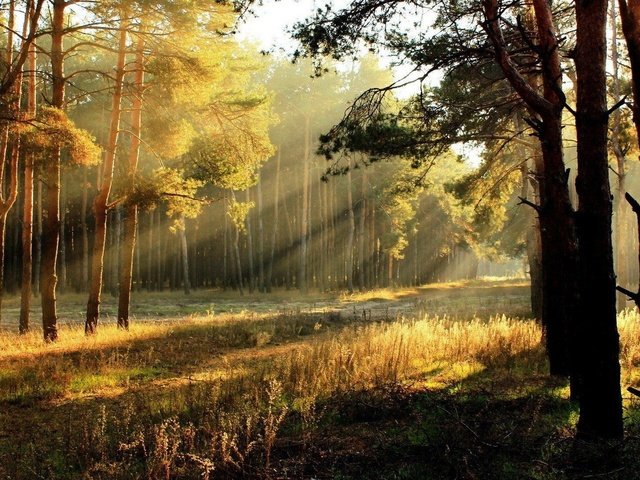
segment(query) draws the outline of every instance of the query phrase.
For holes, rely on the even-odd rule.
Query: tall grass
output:
[[[327,315],[299,315],[210,318],[179,324],[135,324],[129,333],[108,326],[96,337],[85,338],[80,327],[68,326],[60,345],[46,345],[34,336],[0,335],[0,364],[4,364],[0,380],[0,398],[12,402],[60,399],[61,408],[46,412],[48,424],[25,445],[0,445],[0,472],[8,476],[36,465],[49,478],[69,478],[79,475],[96,478],[194,478],[259,477],[270,477],[273,467],[272,451],[281,432],[304,432],[317,427],[327,406],[336,395],[394,385],[415,385],[442,388],[488,369],[520,370],[540,373],[546,368],[540,328],[533,320],[503,317],[460,319],[428,316],[375,323],[356,322]],[[635,381],[640,360],[640,317],[635,310],[620,314],[621,358],[625,382]],[[56,456],[44,455],[36,448],[45,436]],[[76,397],[79,391],[94,393],[90,399]],[[5,459],[15,458],[12,472]],[[102,375],[103,379],[92,385],[90,379]],[[49,429],[59,433],[49,439]],[[53,384],[45,379],[53,374]]]

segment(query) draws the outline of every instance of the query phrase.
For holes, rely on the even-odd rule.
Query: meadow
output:
[[[313,294],[302,297],[289,291],[241,296],[234,292],[198,291],[189,296],[176,293],[135,293],[133,301],[134,318],[129,332],[117,330],[110,316],[113,300],[105,297],[105,319],[96,336],[86,338],[81,324],[82,297],[69,294],[62,297],[60,342],[45,345],[37,331],[18,337],[11,320],[17,299],[9,299],[0,334],[0,478],[191,479],[237,478],[508,479],[638,478],[638,401],[625,392],[626,443],[601,450],[598,458],[581,461],[580,450],[588,447],[573,443],[577,407],[569,402],[567,381],[548,376],[540,326],[528,317],[528,284],[516,281],[487,280],[433,285],[409,289],[386,289],[351,295]],[[640,383],[640,318],[635,310],[619,314],[624,387]]]

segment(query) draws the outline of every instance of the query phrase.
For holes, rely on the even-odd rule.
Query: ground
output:
[[[186,296],[181,293],[134,293],[131,331],[118,331],[113,324],[115,299],[105,296],[104,320],[97,336],[86,338],[82,330],[84,296],[72,294],[61,295],[61,341],[43,345],[38,332],[20,338],[15,332],[17,298],[6,300],[0,341],[0,478],[274,478],[500,479],[639,478],[637,401],[625,394],[627,438],[623,444],[599,445],[597,455],[581,455],[592,447],[572,442],[578,411],[568,400],[567,381],[548,377],[539,326],[528,315],[528,285],[518,280],[486,280],[352,294],[312,294],[302,297],[292,292],[239,296],[236,292],[198,291]],[[634,311],[620,314],[624,386],[638,383],[640,320]]]

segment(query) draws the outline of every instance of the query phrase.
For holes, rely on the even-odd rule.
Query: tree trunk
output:
[[[190,295],[191,288],[189,268],[188,245],[186,235],[186,220],[183,214],[180,217],[180,229],[179,227],[178,232],[180,239],[180,255],[182,263],[183,288],[186,295]]]
[[[128,201],[126,207],[124,230],[124,237],[121,248],[118,312],[117,320],[119,328],[129,329],[129,313],[134,255],[136,248],[136,235],[138,224],[138,205]],[[135,176],[137,169],[141,139],[142,110],[144,86],[144,38],[141,34],[137,40],[134,78],[133,85],[135,90],[131,110],[131,137],[127,167],[127,174],[131,183],[135,182]]]
[[[354,288],[353,281],[354,253],[355,219],[353,204],[352,181],[352,163],[350,160],[347,173],[347,203],[348,227],[346,246],[346,270],[347,288],[349,293],[353,293]]]
[[[254,293],[255,285],[254,256],[253,255],[253,240],[251,220],[251,212],[249,211],[245,219],[247,240],[247,252],[249,271],[249,289],[250,293]],[[250,196],[250,192],[248,188],[245,192],[246,203],[248,203],[251,201]]]
[[[626,158],[620,143],[621,131],[621,112],[617,108],[612,115],[611,142],[612,150],[615,156],[617,164],[616,172],[617,182],[617,191],[614,197],[615,227],[615,268],[617,284],[629,285],[629,278],[627,266],[627,251],[628,241],[627,230],[628,206],[624,200],[626,191]],[[616,1],[612,1],[610,13],[611,45],[611,53],[612,71],[611,80],[614,103],[620,102],[621,92],[619,70],[619,58],[617,44],[617,22]],[[623,310],[626,305],[627,298],[623,293],[618,293],[617,300],[617,310]]]
[[[46,162],[43,173],[43,180],[46,185],[46,209],[42,223],[42,250],[40,282],[43,330],[45,341],[57,341],[58,334],[57,325],[56,294],[57,276],[56,272],[59,238],[60,214],[59,216],[60,195],[61,152],[59,148],[51,151],[51,160]],[[53,6],[51,43],[52,107],[64,109],[65,86],[63,42],[65,9],[68,4],[65,0],[53,0]]]
[[[273,274],[276,246],[278,238],[279,218],[279,211],[280,195],[279,191],[280,187],[280,176],[281,154],[281,147],[279,145],[276,160],[276,172],[274,192],[274,205],[273,228],[271,238],[271,248],[269,264],[267,273],[266,286],[267,292],[271,293],[272,289]]]
[[[33,253],[32,249],[33,241],[33,217],[34,159],[32,154],[27,154],[25,158],[24,181],[24,193],[22,237],[22,271],[21,302],[19,324],[19,332],[25,334],[30,329],[30,313],[33,272]],[[36,112],[36,77],[37,57],[35,41],[29,48],[28,63],[28,87],[27,114],[28,118],[35,118]],[[32,10],[28,14],[33,15]]]
[[[304,120],[304,148],[302,170],[302,200],[301,211],[300,234],[300,253],[298,279],[298,285],[299,289],[302,293],[306,293],[308,289],[307,284],[307,243],[308,235],[309,183],[310,171],[309,173],[310,159],[310,120],[307,115]]]
[[[257,197],[258,237],[258,278],[259,280],[258,289],[261,293],[265,293],[265,283],[264,260],[264,239],[263,214],[262,182],[262,177],[260,176],[258,180],[257,189]]]
[[[108,141],[105,151],[102,167],[102,182],[93,203],[93,207],[95,218],[95,226],[91,273],[90,289],[86,315],[85,328],[85,334],[95,334],[99,318],[103,278],[105,247],[107,228],[107,215],[109,208],[108,202],[112,185],[117,147],[118,143],[123,83],[125,72],[127,30],[128,26],[122,18],[119,33],[119,42],[111,116]]]
[[[364,268],[365,248],[365,227],[366,223],[367,201],[366,196],[367,176],[364,169],[362,170],[361,197],[359,209],[358,249],[358,280],[359,288],[361,292],[365,290],[365,272]]]
[[[578,364],[582,383],[580,393],[580,417],[578,423],[578,437],[589,439],[618,439],[623,437],[622,404],[620,385],[619,342],[616,313],[615,282],[611,236],[611,224],[612,206],[608,175],[607,148],[606,41],[607,2],[576,0],[576,50],[575,61],[577,81],[576,119],[578,164],[577,191],[579,199],[578,222],[578,234],[580,249],[580,324],[574,324],[574,330],[578,339]]]
[[[59,259],[60,259],[58,267],[59,274],[58,291],[60,292],[64,292],[67,286],[67,259],[66,236],[66,219],[67,197],[66,191],[67,187],[64,177],[61,181],[61,196],[60,219],[60,236]]]

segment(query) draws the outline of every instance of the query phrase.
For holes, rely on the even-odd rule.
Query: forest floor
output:
[[[622,444],[598,445],[596,449],[572,441],[578,411],[568,400],[568,386],[565,380],[548,378],[539,325],[528,318],[528,284],[517,281],[485,280],[344,295],[310,294],[302,297],[287,291],[239,296],[236,292],[196,291],[191,294],[138,292],[133,297],[131,330],[118,332],[113,323],[115,301],[106,294],[103,312],[105,319],[97,336],[85,338],[82,328],[84,295],[60,295],[61,341],[44,345],[37,331],[21,337],[15,333],[18,299],[8,298],[3,315],[4,331],[0,333],[0,478],[19,479],[55,478],[148,479],[198,478],[349,479],[517,479],[640,478],[640,402],[625,393],[626,440]],[[624,387],[640,383],[640,316],[633,310],[619,315]]]

